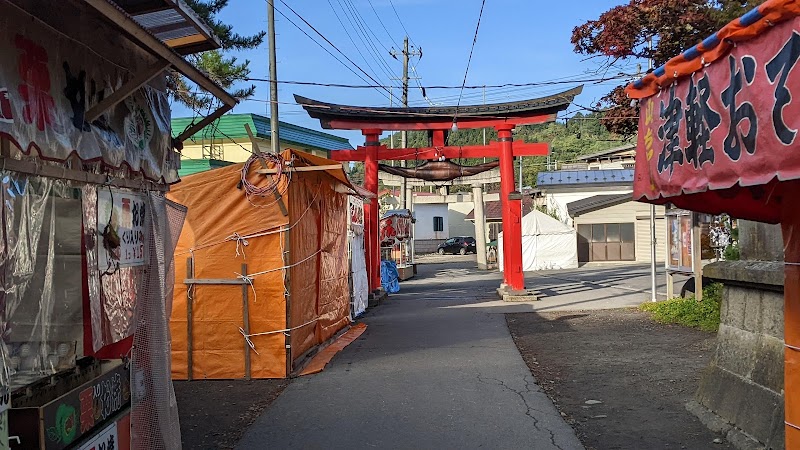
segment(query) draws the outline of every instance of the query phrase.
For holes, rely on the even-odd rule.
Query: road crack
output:
[[[540,393],[541,391],[538,386],[530,380],[527,376],[523,378],[525,385],[525,390],[521,391],[509,386],[502,380],[489,377],[483,377],[479,372],[476,379],[481,383],[489,385],[499,386],[508,391],[516,394],[522,401],[526,409],[525,415],[529,417],[533,422],[534,428],[539,431],[546,431],[549,435],[550,440],[553,446],[558,449],[563,449],[556,443],[554,432],[548,428],[539,426],[539,420],[531,413],[536,412],[540,414],[545,414],[545,413],[531,406],[525,394]],[[531,389],[531,384],[533,384],[534,389]]]

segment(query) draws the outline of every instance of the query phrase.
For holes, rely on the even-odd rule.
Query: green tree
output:
[[[266,33],[262,31],[253,35],[245,36],[234,32],[232,26],[224,23],[217,19],[217,15],[228,5],[228,0],[184,0],[197,14],[204,21],[208,24],[221,43],[221,49],[188,56],[189,61],[208,75],[212,79],[238,99],[248,98],[254,94],[256,88],[253,84],[242,88],[233,89],[235,85],[246,79],[250,75],[249,60],[239,61],[236,57],[224,55],[230,51],[252,49],[257,47],[263,43]],[[192,83],[174,72],[170,78],[170,86],[175,99],[195,110],[211,108],[215,103],[215,99],[198,91]]]

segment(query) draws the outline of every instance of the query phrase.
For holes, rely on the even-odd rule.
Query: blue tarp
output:
[[[400,291],[399,280],[399,275],[395,261],[385,260],[381,262],[381,285],[386,292],[390,294],[396,293]]]

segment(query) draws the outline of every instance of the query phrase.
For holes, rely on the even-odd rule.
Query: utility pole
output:
[[[271,140],[271,146],[272,154],[280,154],[279,127],[278,94],[278,89],[276,59],[276,50],[274,6],[274,0],[267,0],[268,8],[268,27],[269,65],[270,87],[270,118]]]
[[[402,52],[403,64],[403,74],[401,79],[402,83],[402,93],[401,100],[404,107],[408,107],[408,96],[409,80],[410,80],[408,72],[409,68],[409,60],[411,56],[418,56],[421,58],[422,54],[420,50],[416,49],[412,51],[409,47],[409,37],[405,36]],[[408,210],[409,206],[409,199],[406,198],[407,186],[407,181],[404,177],[402,182],[403,208]],[[401,148],[407,148],[407,131],[403,130],[401,133]],[[390,52],[391,57],[397,58],[398,54],[393,48]],[[406,167],[406,162],[404,159],[401,163],[401,167]]]
[[[657,247],[655,209],[655,205],[651,203],[650,212],[651,244],[651,301],[656,303],[657,299],[656,261]],[[648,60],[648,69],[653,70],[653,60],[651,56]],[[652,50],[653,41],[652,43],[652,36],[648,42],[650,50]],[[672,283],[672,277],[668,275],[667,278],[667,283]]]

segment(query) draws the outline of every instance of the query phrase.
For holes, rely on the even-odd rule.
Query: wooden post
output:
[[[243,305],[243,329],[246,335],[250,335],[249,316],[249,306],[248,291],[251,286],[247,283],[241,284]],[[245,380],[251,380],[251,349],[248,343],[247,339],[244,340],[245,364]],[[241,273],[243,276],[247,276],[247,264],[242,264],[241,269]]]
[[[193,381],[193,297],[194,284],[188,284],[187,287],[187,365],[188,381]],[[187,260],[187,278],[192,279],[194,278],[194,273],[193,258],[189,257]]]
[[[674,276],[672,272],[668,270],[666,272],[666,280],[667,286],[666,284],[667,294],[667,299],[671,299],[674,298]]]
[[[291,282],[291,254],[290,247],[291,243],[290,236],[290,229],[286,228],[285,235],[284,254],[283,256],[284,266],[287,266],[284,278],[285,288],[285,301],[286,329],[291,328],[291,297],[292,293]],[[293,368],[291,340],[291,330],[285,336],[286,362],[286,376],[288,377],[292,372]],[[291,214],[289,222],[291,225]]]
[[[693,269],[695,281],[695,299],[698,301],[702,301],[703,297],[702,280],[702,257],[701,234],[701,230],[699,220],[699,214],[692,212],[692,251]]]

